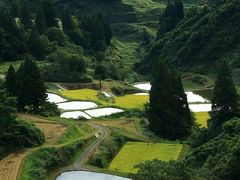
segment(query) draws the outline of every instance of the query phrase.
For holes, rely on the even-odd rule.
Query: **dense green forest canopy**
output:
[[[236,0],[231,1],[210,1],[201,8],[196,9],[189,15],[186,14],[184,19],[180,22],[174,30],[167,33],[164,37],[159,39],[154,42],[149,52],[147,52],[142,62],[137,68],[140,73],[148,73],[151,68],[152,62],[156,59],[161,59],[165,61],[173,67],[177,66],[186,71],[190,71],[194,70],[195,72],[206,73],[206,67],[210,71],[215,72],[215,68],[222,60],[226,60],[235,68],[239,68],[239,41],[240,43],[239,31],[240,3]]]

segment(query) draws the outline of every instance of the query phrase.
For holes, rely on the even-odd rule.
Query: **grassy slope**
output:
[[[120,151],[116,157],[114,159],[110,165],[109,168],[111,170],[130,173],[130,172],[135,173],[138,169],[134,169],[134,165],[143,162],[147,160],[159,159],[165,161],[173,160],[177,160],[182,150],[183,146],[180,144],[157,143],[148,143],[132,142],[128,142]]]

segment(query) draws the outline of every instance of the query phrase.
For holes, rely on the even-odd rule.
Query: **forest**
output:
[[[239,179],[240,173],[240,56],[239,52],[240,42],[240,2],[235,0],[76,0],[0,0],[0,180],[71,180],[75,178],[87,180],[98,180],[106,178],[113,180],[198,180],[210,179],[214,180]]]

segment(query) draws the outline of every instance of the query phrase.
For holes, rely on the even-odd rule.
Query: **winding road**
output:
[[[91,143],[88,147],[86,147],[79,157],[75,160],[74,164],[70,165],[71,166],[64,167],[58,170],[54,174],[50,179],[55,180],[56,176],[64,172],[71,171],[87,171],[96,172],[96,169],[93,167],[86,166],[86,164],[89,159],[94,153],[101,143],[110,136],[111,132],[112,131],[108,128],[102,125],[98,125],[90,123],[86,123],[91,126],[97,130],[97,134],[99,135],[95,141]]]

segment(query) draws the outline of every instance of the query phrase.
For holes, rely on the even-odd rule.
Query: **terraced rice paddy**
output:
[[[97,104],[93,102],[81,101],[72,101],[70,102],[66,102],[57,104],[57,105],[59,109],[68,110],[80,110],[89,109],[96,108],[97,106]]]
[[[63,102],[67,101],[67,100],[58,95],[51,93],[47,93],[47,97],[48,95],[47,100],[49,102],[54,103],[56,103],[54,104]]]
[[[122,109],[114,108],[108,107],[110,108],[101,108],[97,109],[87,110],[84,112],[86,113],[92,117],[95,117],[108,116],[112,114],[124,112]]]
[[[209,118],[210,119],[209,113],[207,112],[196,112],[195,114],[196,122],[201,126],[199,127],[203,127],[207,128],[207,123]]]
[[[128,142],[120,151],[118,154],[111,163],[109,167],[110,170],[128,173],[135,173],[138,171],[137,170],[134,166],[147,160],[151,160],[158,159],[164,161],[177,160],[183,148],[184,147],[180,144],[157,143],[153,143],[133,142]]]

